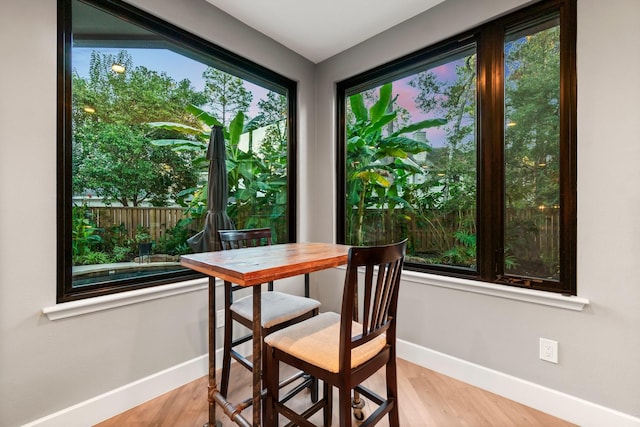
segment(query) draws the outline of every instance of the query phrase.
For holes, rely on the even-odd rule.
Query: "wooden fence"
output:
[[[157,241],[167,230],[176,226],[179,221],[185,217],[183,208],[175,207],[90,207],[94,219],[98,228],[106,228],[123,225],[129,238],[134,239],[139,226],[144,228],[149,234],[152,241]]]
[[[365,217],[363,226],[366,244],[376,244],[397,241],[409,235],[415,253],[439,253],[452,247],[455,243],[454,233],[457,229],[455,217],[442,217],[437,211],[432,215],[428,225],[420,226],[414,221],[406,221],[385,223],[383,211],[371,210]],[[556,208],[547,208],[543,210],[532,208],[530,209],[509,209],[505,212],[506,232],[505,237],[513,255],[520,259],[536,259],[542,255],[546,256],[559,253],[560,220],[559,216],[560,210]]]
[[[513,249],[513,255],[520,259],[535,259],[541,257],[552,257],[556,254],[559,254],[560,233],[560,208],[546,208],[541,210],[533,208],[527,209],[507,210],[505,217],[507,234],[505,237],[510,242]]]
[[[543,212],[536,209],[507,211],[506,214],[507,229],[512,229],[508,233],[512,239],[521,241],[525,243],[514,248],[517,256],[523,258],[537,257],[541,254],[551,254],[559,252],[559,209],[548,209]],[[177,207],[90,207],[93,217],[98,228],[106,228],[123,225],[129,238],[134,239],[139,225],[150,234],[152,241],[156,241],[169,229],[175,227],[180,220],[184,218],[184,209]],[[394,224],[387,224],[387,227],[381,226],[381,213],[373,211],[364,218],[367,237],[370,241],[387,242],[401,239],[404,233],[412,238],[415,252],[428,253],[443,249],[437,246],[451,247],[452,241],[444,242],[443,239],[452,239],[453,232],[448,225],[442,224],[438,227],[420,227],[413,223],[403,223],[401,227]],[[202,228],[201,221],[191,224],[190,228],[197,230]]]

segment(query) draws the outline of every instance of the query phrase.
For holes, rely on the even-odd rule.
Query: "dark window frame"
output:
[[[107,282],[77,289],[72,288],[72,241],[71,237],[72,221],[72,159],[71,140],[72,136],[71,119],[71,73],[72,27],[71,0],[58,0],[58,26],[57,49],[58,54],[57,93],[57,287],[57,302],[60,303],[203,277],[200,273],[189,270],[175,273],[167,273],[156,279],[131,279],[121,282]],[[213,61],[225,71],[267,87],[278,87],[286,91],[289,103],[288,116],[288,167],[287,171],[288,191],[288,233],[290,242],[296,242],[297,218],[296,200],[297,188],[297,83],[248,59],[236,54],[124,2],[116,0],[80,0],[160,35],[172,43]]]
[[[459,48],[472,41],[476,42],[478,63],[477,80],[478,147],[477,162],[478,167],[477,230],[477,270],[406,262],[405,269],[560,293],[576,296],[577,186],[576,162],[577,158],[576,93],[576,0],[544,0],[509,14],[430,46],[337,83],[336,134],[337,148],[336,162],[337,184],[337,218],[342,218],[336,225],[338,242],[346,242],[346,131],[345,112],[348,95],[399,77],[420,64]],[[504,236],[504,191],[494,190],[504,188],[504,123],[504,35],[510,28],[555,13],[559,14],[560,30],[560,196],[561,203],[560,222],[560,281],[535,282],[524,277],[505,274],[503,270]]]

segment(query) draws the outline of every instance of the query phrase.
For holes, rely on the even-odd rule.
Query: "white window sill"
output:
[[[439,287],[521,301],[576,311],[581,311],[590,303],[589,299],[576,296],[565,296],[557,293],[526,289],[471,280],[404,270],[402,274],[403,281]],[[208,278],[202,278],[193,280],[114,294],[58,304],[50,307],[43,308],[43,313],[50,320],[57,320],[91,313],[171,296],[207,289],[208,285]],[[347,267],[337,267],[343,270]]]
[[[589,299],[576,296],[567,296],[552,292],[527,289],[509,286],[471,280],[404,270],[402,274],[402,280],[404,281],[475,293],[526,302],[576,311],[581,311],[590,303]]]
[[[526,302],[559,308],[576,311],[581,311],[590,304],[589,299],[576,296],[567,296],[552,292],[527,289],[478,281],[406,270],[402,271],[402,281],[457,290]],[[340,269],[347,269],[343,265]]]
[[[43,314],[47,316],[52,321],[101,311],[124,306],[201,290],[208,288],[208,278],[197,279],[125,292],[58,304],[50,307],[43,308]]]

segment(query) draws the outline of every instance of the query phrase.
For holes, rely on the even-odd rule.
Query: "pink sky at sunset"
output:
[[[420,110],[416,105],[415,99],[420,93],[419,89],[410,86],[409,83],[415,76],[415,74],[393,82],[393,96],[398,95],[397,104],[409,111],[413,122],[418,122],[427,119],[437,117],[436,113],[432,112],[426,113]],[[456,79],[456,66],[458,61],[454,61],[446,64],[440,65],[429,70],[434,73],[439,81],[450,82]],[[443,146],[446,134],[446,128],[430,128],[426,129],[427,139],[433,146]]]

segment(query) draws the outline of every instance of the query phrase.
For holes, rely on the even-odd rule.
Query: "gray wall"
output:
[[[2,55],[0,77],[0,126],[4,131],[0,141],[0,426],[11,427],[39,418],[206,353],[207,298],[204,291],[187,294],[52,322],[41,314],[42,308],[54,305],[56,300],[56,28],[57,17],[56,0],[3,0],[0,4],[0,51]],[[212,7],[203,0],[181,0],[177,6],[172,0],[135,0],[137,7],[152,9],[161,17],[299,82],[299,111],[301,182],[306,185],[306,148],[314,134],[314,76],[314,65]]]
[[[636,0],[578,0],[577,70],[578,74],[578,232],[577,277],[578,295],[590,299],[591,305],[582,312],[577,312],[406,282],[400,292],[399,338],[636,416],[640,415],[640,282],[637,273],[637,264],[640,253],[640,170],[638,163],[640,156],[640,79],[640,27],[636,22],[640,12],[640,2]],[[430,11],[418,16],[320,64],[317,71],[318,102],[316,151],[317,165],[333,164],[335,125],[334,83],[464,30],[526,3],[521,0],[449,0]],[[312,238],[321,239],[334,229],[335,209],[334,187],[326,184],[335,180],[333,168],[316,167],[314,174],[320,184],[311,220],[318,227],[310,233]],[[538,340],[541,336],[559,341],[560,364],[554,365],[538,360]],[[324,306],[337,306],[337,295],[316,284]],[[327,272],[320,281],[341,280]]]
[[[633,270],[639,250],[640,187],[639,150],[640,84],[638,80],[640,31],[634,19],[640,15],[638,0],[578,0],[578,36],[578,197],[578,294],[591,299],[591,307],[580,313],[409,283],[401,290],[400,338],[640,417],[640,287]],[[0,146],[0,425],[10,427],[36,419],[206,353],[206,297],[203,291],[52,322],[41,315],[41,308],[55,304],[56,252],[56,3],[52,0],[3,0],[0,6],[2,69],[0,76],[0,128],[4,130]],[[456,33],[519,5],[519,0],[451,0],[340,55],[316,66],[199,0],[131,0],[136,5],[299,82],[299,240],[333,241],[335,216],[334,173],[335,128],[334,83],[352,75]],[[551,365],[537,360],[537,344],[540,336],[560,341],[560,365]],[[321,286],[322,281],[341,282],[341,272],[314,276],[315,291],[330,308],[338,297]]]

